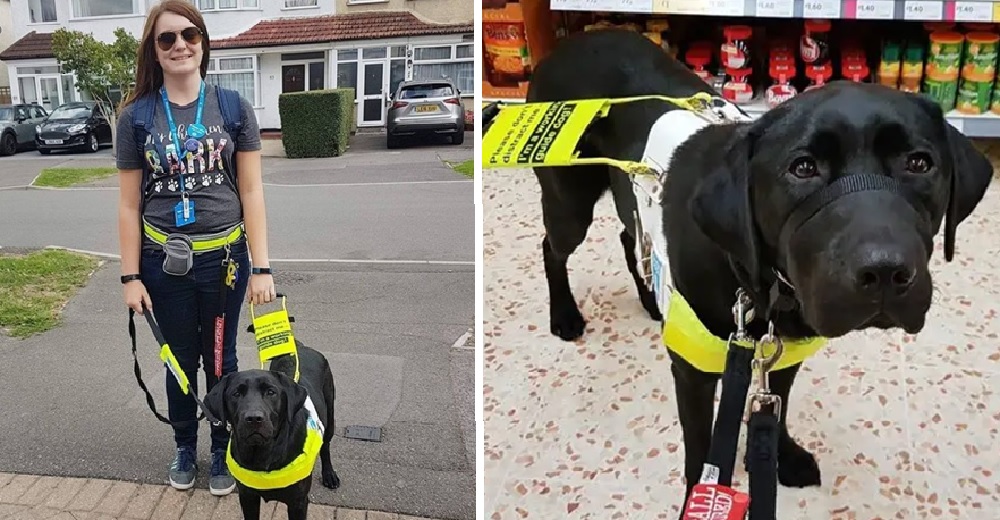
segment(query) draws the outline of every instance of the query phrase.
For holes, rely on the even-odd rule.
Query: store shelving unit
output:
[[[1000,1],[968,0],[625,0],[519,0],[528,34],[528,46],[532,62],[537,63],[548,51],[555,42],[554,20],[562,13],[604,13],[634,15],[685,15],[736,18],[755,18],[801,20],[813,18],[836,20],[864,20],[919,25],[925,22],[1000,23]],[[974,137],[1000,137],[1000,116],[989,112],[973,115],[951,110],[947,115],[949,122],[964,134]],[[490,95],[495,89],[488,93],[484,90],[484,101],[501,100],[516,102],[523,101],[523,94],[517,95],[512,89],[503,95]],[[743,106],[747,112],[757,117],[768,109],[764,102],[756,100]]]

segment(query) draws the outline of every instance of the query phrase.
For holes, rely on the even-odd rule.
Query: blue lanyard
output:
[[[183,160],[186,149],[180,146],[178,129],[173,118],[167,94],[164,86],[161,86],[160,91],[165,113],[170,127],[171,140],[174,145],[177,155],[179,161]],[[201,124],[202,116],[205,100],[205,82],[202,80],[200,88],[195,119],[194,124],[190,127],[202,128]],[[183,176],[181,173],[180,178],[180,188],[183,195],[184,192],[184,183]]]

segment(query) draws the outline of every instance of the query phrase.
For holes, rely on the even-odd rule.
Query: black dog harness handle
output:
[[[193,421],[172,421],[159,413],[156,409],[153,398],[147,387],[142,380],[141,373],[137,358],[137,349],[136,330],[134,320],[135,310],[129,307],[129,323],[128,328],[132,346],[132,352],[134,360],[134,373],[138,384],[145,394],[147,403],[151,411],[161,422],[174,426],[186,425]],[[206,417],[214,425],[218,426],[222,424],[207,408],[202,401],[196,396],[194,386],[189,384],[189,394],[195,401],[203,413],[194,419],[194,423]],[[146,319],[156,340],[161,346],[167,344],[161,330],[152,315],[151,311],[143,306],[144,310],[143,315]]]

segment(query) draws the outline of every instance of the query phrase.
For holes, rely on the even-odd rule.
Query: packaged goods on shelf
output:
[[[923,95],[939,104],[950,120],[984,135],[1000,136],[1000,82],[997,77],[1000,24],[985,22],[904,20],[897,1],[890,20],[860,19],[848,10],[854,2],[843,2],[831,18],[802,18],[798,2],[792,3],[797,16],[784,17],[736,16],[710,12],[721,3],[701,4],[699,14],[633,13],[635,2],[568,0],[519,0],[525,10],[558,4],[558,8],[544,11],[549,18],[535,25],[549,27],[553,46],[558,39],[578,32],[598,30],[622,30],[636,32],[679,60],[724,97],[746,107],[751,114],[759,114],[810,89],[837,80],[872,83]],[[529,65],[524,74],[530,78],[531,66],[541,59],[530,26],[526,32]],[[653,2],[653,9],[695,9],[694,3]],[[760,13],[761,4],[738,9],[731,10]],[[529,26],[534,15],[524,10],[524,23]],[[600,6],[611,11],[587,10],[588,5]],[[941,17],[952,17],[944,2]],[[539,49],[550,49],[548,42]]]

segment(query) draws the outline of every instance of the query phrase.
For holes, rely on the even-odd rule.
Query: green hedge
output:
[[[282,139],[287,158],[328,157],[342,155],[347,149],[353,115],[355,111],[355,90],[351,88],[344,88],[279,94],[279,109]]]

